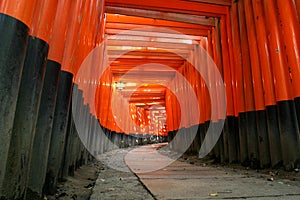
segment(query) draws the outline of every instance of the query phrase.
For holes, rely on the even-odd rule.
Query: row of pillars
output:
[[[103,38],[103,16],[104,1],[94,0],[87,1],[83,0],[67,0],[63,1],[53,0],[22,0],[17,2],[8,0],[0,1],[0,27],[4,27],[0,34],[0,114],[1,118],[0,123],[0,199],[42,199],[44,194],[55,194],[57,181],[73,174],[75,169],[86,163],[91,157],[78,135],[71,112],[71,102],[73,83],[73,78],[82,61],[89,51],[95,47],[96,41],[100,42]]]
[[[201,117],[198,123],[189,122],[179,127],[180,108],[173,94],[169,93],[167,97],[167,106],[168,116],[176,116],[167,120],[169,129],[169,141],[175,138],[176,142],[171,146],[175,150],[186,142],[190,132],[197,132],[195,138],[187,152],[198,154],[205,137],[209,124],[225,123],[222,133],[215,147],[209,155],[213,157],[218,161],[224,163],[238,163],[255,168],[260,168],[284,166],[286,170],[291,170],[300,165],[300,137],[299,133],[300,119],[299,87],[300,79],[300,62],[299,58],[300,40],[300,28],[299,1],[289,0],[284,1],[280,0],[269,1],[265,0],[243,0],[233,2],[227,16],[221,17],[205,41],[200,41],[200,46],[205,49],[215,62],[225,83],[226,99],[226,117],[222,118],[219,114],[225,108],[219,107],[217,112],[212,113],[210,109],[212,101],[220,101],[218,93],[220,88],[220,84],[214,81],[214,74],[208,74],[208,83],[203,83],[202,77],[206,72],[202,71],[200,76],[190,65],[200,65],[203,69],[210,66],[202,59],[194,59],[194,62],[184,64],[181,71],[182,75],[186,76],[191,85],[197,86],[193,89],[198,96]],[[216,98],[211,99],[209,95],[211,91],[216,93]],[[195,49],[194,53],[196,57],[201,57],[201,53]],[[185,90],[184,86],[179,82],[180,90]],[[178,131],[185,133],[178,135]],[[190,78],[189,74],[194,74]]]

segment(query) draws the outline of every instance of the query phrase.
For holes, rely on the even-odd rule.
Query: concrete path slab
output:
[[[269,199],[300,199],[300,184],[287,180],[279,180],[269,181],[264,177],[244,175],[240,173],[220,168],[196,166],[185,162],[175,161],[166,167],[160,168],[162,166],[172,161],[172,159],[159,153],[157,150],[161,145],[150,145],[140,147],[129,152],[125,157],[125,162],[133,172],[135,172],[142,182],[157,199],[260,199],[264,200]],[[154,169],[159,168],[158,171]]]

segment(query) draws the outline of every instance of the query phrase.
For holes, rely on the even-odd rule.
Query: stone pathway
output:
[[[105,166],[100,169],[99,175],[93,190],[90,200],[110,200],[114,199],[121,200],[152,200],[154,199],[151,195],[139,180],[137,176],[128,168],[124,161],[124,158],[132,148],[125,149],[118,149],[99,155],[98,159],[99,159],[101,163],[105,163]]]
[[[174,155],[174,152],[169,152],[164,151],[163,155],[156,150],[163,145],[149,145],[131,149],[118,149],[101,156],[103,160],[100,162],[105,162],[116,169],[106,167],[100,173],[91,197],[92,200],[113,199],[256,199],[260,200],[283,199],[292,199],[296,200],[300,199],[300,182],[286,179],[281,179],[269,180],[267,177],[253,171],[253,173],[246,173],[242,170],[234,170],[227,168],[207,166],[186,162],[174,161],[165,154]],[[130,170],[126,167],[129,166]]]
[[[129,167],[133,170],[148,189],[154,195],[156,199],[263,199],[300,199],[300,187],[299,183],[287,180],[269,180],[264,177],[246,175],[242,173],[232,171],[228,169],[217,168],[208,166],[198,166],[184,162],[176,161],[164,168],[156,171],[145,173],[139,173],[145,171],[149,171],[149,168],[157,166],[160,163],[166,163],[170,161],[169,157],[161,155],[153,146],[143,146],[138,149],[130,151],[126,156],[125,160]],[[139,159],[143,162],[138,162]]]

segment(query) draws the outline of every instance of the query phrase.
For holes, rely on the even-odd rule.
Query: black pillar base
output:
[[[32,140],[34,136],[39,104],[41,95],[45,73],[46,58],[47,56],[49,47],[47,43],[37,38],[29,37],[28,45],[26,55],[21,81],[18,98],[12,134],[12,139],[11,139],[6,173],[3,187],[7,193],[11,198],[22,198],[25,194],[27,182],[27,174],[28,176],[30,158],[32,147]]]
[[[1,118],[0,123],[0,128],[1,132],[0,137],[0,156],[1,160],[0,165],[0,188],[2,188],[3,181],[5,174],[6,162],[8,155],[11,133],[13,128],[14,118],[16,108],[21,77],[25,57],[28,38],[28,33],[29,29],[25,24],[18,20],[14,18],[4,14],[0,14],[0,27],[5,27],[0,33],[1,42],[0,43],[0,110],[0,114]],[[0,189],[0,197],[2,196],[2,192]]]
[[[56,186],[58,178],[60,168],[62,167],[62,161],[64,152],[64,148],[66,140],[66,135],[68,118],[70,103],[72,87],[73,74],[65,71],[61,71],[60,75],[58,92],[57,93],[57,97],[54,116],[53,126],[52,130],[50,146],[48,158],[47,172],[44,190],[46,194],[52,194],[52,195],[56,193]]]
[[[280,101],[282,102],[278,102],[278,116],[280,132],[280,135],[282,150],[283,166],[284,164],[285,169],[289,171],[294,169],[296,167],[296,163],[300,158],[300,150],[299,131],[297,119],[295,106],[294,101]]]
[[[59,77],[60,68],[60,64],[56,62],[48,60],[46,68],[46,72],[41,100],[36,128],[31,158],[29,177],[28,187],[31,191],[35,193],[42,194],[43,185],[44,185],[47,167],[48,156],[51,137],[53,121],[56,102],[57,93]]]

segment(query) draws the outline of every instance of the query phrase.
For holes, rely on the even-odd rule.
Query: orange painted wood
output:
[[[247,38],[248,38],[245,15],[244,5],[243,1],[239,1],[238,4],[239,25],[240,31],[241,47],[242,59],[242,63],[244,80],[243,85],[244,85],[245,103],[245,112],[248,112],[255,111],[255,106],[253,88],[252,77],[250,61],[250,55],[248,43]]]
[[[106,19],[107,23],[117,23],[115,24],[121,23],[126,24],[145,25],[150,26],[167,27],[174,28],[172,27],[183,28],[201,29],[205,29],[209,30],[210,28],[210,26],[205,26],[196,24],[192,24],[179,22],[175,22],[163,20],[155,19],[140,17],[129,16],[121,15],[110,14],[106,14]]]
[[[165,20],[174,22],[178,22],[191,24],[195,24],[207,26],[214,26],[214,21],[215,21],[213,17],[209,17],[196,15],[189,15],[178,13],[174,13],[166,11],[149,10],[145,9],[127,8],[106,6],[105,9],[106,13],[121,14],[119,15],[134,16],[138,17],[149,18],[159,20]]]
[[[229,50],[229,46],[227,38],[228,36],[226,26],[226,20],[225,18],[221,18],[220,23],[221,42],[222,46],[223,62],[223,68],[224,78],[226,93],[227,107],[226,105],[227,116],[234,116],[234,103],[233,96],[231,71],[230,55]]]
[[[134,0],[127,0],[125,4],[124,1],[120,0],[106,0],[106,5],[109,6],[115,6],[131,8],[146,8],[150,10],[166,11],[171,12],[176,12],[180,13],[193,14],[211,16],[218,16],[225,15],[226,13],[226,6],[224,6],[209,4],[193,2],[185,2],[178,0],[167,0],[163,1],[155,0],[147,1],[149,0],[142,0],[138,1]]]
[[[74,39],[76,38],[72,52],[71,57],[73,62],[71,64],[71,68],[74,72],[75,76],[83,61],[95,46],[97,27],[99,22],[97,13],[99,9],[94,5],[97,5],[97,0],[92,0],[90,1],[84,1],[84,3],[81,8],[81,11],[78,13],[81,13],[77,19],[79,24],[77,31],[75,32]]]
[[[68,29],[68,25],[70,22],[71,8],[72,0],[66,0],[64,1],[58,1],[58,5],[53,28],[55,32],[51,38],[51,42],[52,44],[50,47],[49,55],[49,59],[50,59],[59,63],[62,63],[65,49],[67,33]],[[63,71],[64,70],[64,66],[62,66]]]
[[[293,99],[292,91],[292,87],[289,74],[285,57],[284,46],[281,33],[280,34],[280,29],[278,13],[276,6],[276,2],[274,1],[263,0],[264,10],[266,18],[267,32],[269,36],[269,45],[270,49],[269,50],[273,72],[275,88],[276,97],[276,101],[284,101]]]
[[[265,110],[264,93],[262,80],[261,71],[260,61],[259,59],[257,41],[256,32],[256,28],[254,20],[253,9],[251,0],[245,0],[244,2],[245,12],[248,40],[250,56],[251,67],[252,77],[253,90],[254,92],[255,108],[257,111],[260,110]]]
[[[218,100],[217,96],[215,74],[209,69],[213,67],[214,66],[211,66],[208,60],[207,45],[208,45],[207,40],[203,39],[204,40],[201,40],[200,44],[203,50],[201,52],[201,63],[203,63],[203,67],[205,68],[205,73],[203,74],[207,75],[208,79],[208,83],[206,83],[205,87],[206,93],[205,91],[206,100],[203,105],[210,109],[206,109],[206,111],[209,110],[209,115],[207,112],[206,121],[211,120],[214,122],[217,122],[218,120],[218,110],[215,110],[215,112],[212,112],[211,108],[212,106],[212,104],[217,104],[217,100]],[[212,96],[215,98],[210,98]]]
[[[79,31],[82,19],[81,17],[83,13],[84,5],[84,0],[76,0],[75,3],[71,3],[71,12],[67,29],[67,37],[65,42],[66,48],[64,54],[62,65],[62,66],[64,70],[69,72],[75,74],[75,65],[77,61],[76,55],[74,54],[77,44],[79,37],[78,33]]]
[[[225,17],[226,27],[227,33],[227,37],[229,52],[230,70],[231,81],[232,95],[233,104],[234,116],[238,116],[237,101],[238,103],[237,94],[237,89],[235,84],[236,76],[234,66],[234,62],[233,43],[232,32],[231,30],[232,26],[232,22],[230,16],[230,10],[228,6],[227,10],[228,14]]]
[[[232,0],[184,0],[187,1],[192,1],[204,3],[214,4],[221,5],[225,5],[229,6],[232,5]]]
[[[241,44],[239,28],[238,10],[238,6],[237,3],[233,3],[231,10],[232,31],[233,43],[234,64],[235,77],[234,82],[235,80],[234,84],[236,88],[236,96],[237,100],[235,105],[237,113],[245,112],[246,109],[245,106],[244,88],[243,84],[244,80],[243,71],[242,61]]]
[[[148,26],[133,24],[112,23],[107,22],[105,26],[107,30],[115,30],[120,31],[116,33],[121,33],[124,31],[132,30],[133,31],[138,31],[139,29],[142,31],[146,31],[148,30],[153,32],[158,31],[156,32],[167,33],[171,33],[188,35],[199,36],[206,36],[207,32],[206,31],[211,29],[206,27],[204,28],[196,28],[176,27],[162,27],[152,26]]]
[[[38,3],[41,3],[41,0],[19,0],[17,4],[15,1],[9,0],[1,0],[0,3],[0,12],[15,18],[21,21],[29,27],[31,27],[33,20],[35,9]]]
[[[282,38],[286,47],[285,49],[291,78],[292,79],[293,93],[294,97],[300,97],[300,89],[299,85],[300,81],[300,25],[298,20],[297,19],[297,12],[292,0],[287,0],[283,1],[281,0],[277,0],[277,3],[279,12],[279,16],[282,23],[282,29],[283,36]]]
[[[299,24],[300,22],[300,0],[294,0],[294,4],[297,12]]]
[[[37,3],[34,16],[34,21],[32,22],[32,26],[29,34],[43,40],[49,44],[49,39],[50,41],[51,37],[55,37],[55,35],[52,35],[53,28],[55,21],[55,17],[57,12],[58,0],[43,0],[42,2],[38,3]]]
[[[276,104],[275,91],[273,79],[273,73],[270,61],[270,59],[268,41],[267,34],[266,25],[262,1],[258,0],[253,0],[253,8],[255,21],[257,40],[258,50],[260,61],[262,74],[262,78],[265,96],[264,94],[265,104],[267,106],[277,105]]]

